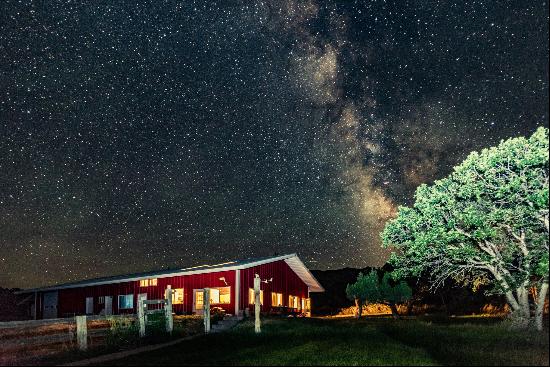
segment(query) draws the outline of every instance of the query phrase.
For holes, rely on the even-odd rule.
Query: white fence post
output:
[[[144,301],[144,296],[141,294],[139,294],[137,299],[138,305],[138,315],[139,329],[139,333],[140,337],[144,337],[145,335],[145,322]]]
[[[165,292],[166,303],[165,304],[166,329],[167,332],[171,334],[173,329],[173,325],[172,304],[172,292],[171,285],[167,285],[167,288]]]
[[[261,305],[260,290],[260,284],[261,280],[258,274],[256,274],[254,280],[254,294],[255,300],[254,298],[255,308],[255,330],[256,334],[261,332],[260,310]]]
[[[204,288],[203,293],[203,305],[204,323],[205,333],[209,334],[210,330],[210,289],[208,288]]]
[[[84,316],[76,316],[76,327],[77,339],[78,349],[83,351],[87,350],[87,318],[84,314]]]

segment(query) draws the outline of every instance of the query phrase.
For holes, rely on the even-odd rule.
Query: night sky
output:
[[[539,126],[548,126],[548,3],[539,1],[300,1],[290,0],[254,1],[0,1],[0,287],[30,287],[86,278],[296,252],[311,269],[382,265],[388,253],[380,248],[379,232],[400,205],[410,204],[416,186],[446,176],[470,151],[497,144],[500,139],[530,134]]]

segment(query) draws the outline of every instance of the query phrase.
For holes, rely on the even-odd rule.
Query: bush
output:
[[[174,324],[173,335],[177,335],[179,337],[187,336],[197,334],[203,332],[204,326],[202,317],[194,315],[187,316],[174,316]]]
[[[223,319],[225,315],[225,311],[223,308],[217,307],[212,307],[211,310],[210,314],[211,318],[211,323],[214,324]]]
[[[156,337],[161,336],[165,336],[166,332],[166,317],[164,312],[155,312],[157,313],[147,314],[146,335],[148,337],[152,336]]]
[[[107,335],[106,342],[108,346],[121,346],[138,343],[139,339],[139,327],[133,318],[129,317],[109,317],[108,319],[110,326],[110,328]]]

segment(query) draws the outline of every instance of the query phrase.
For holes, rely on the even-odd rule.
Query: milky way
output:
[[[1,1],[0,10],[0,286],[25,287],[121,273],[220,262],[233,259],[297,252],[310,268],[383,265],[388,253],[380,248],[379,232],[400,205],[411,204],[415,187],[444,176],[471,151],[496,144],[500,139],[532,133],[537,126],[548,125],[548,2],[377,1],[272,1],[245,1],[61,1],[57,2]]]

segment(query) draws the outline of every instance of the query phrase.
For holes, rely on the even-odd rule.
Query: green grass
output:
[[[397,320],[380,318],[357,321],[353,319],[274,319],[264,320],[261,335],[255,335],[252,322],[242,323],[229,332],[200,337],[169,348],[142,354],[109,363],[109,365],[304,365],[548,365],[548,333],[510,331],[502,325],[486,319],[453,320],[449,319],[447,323],[412,320]]]

